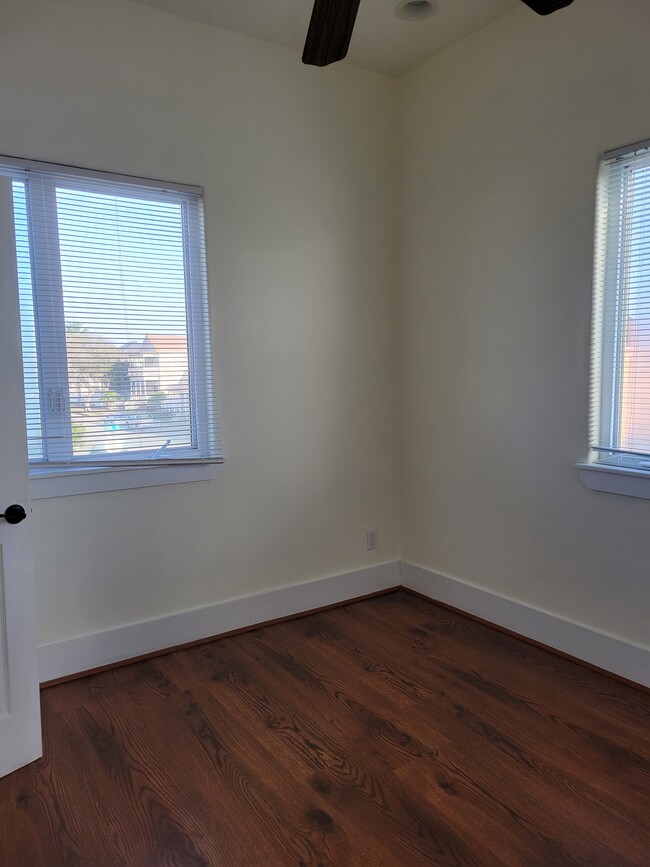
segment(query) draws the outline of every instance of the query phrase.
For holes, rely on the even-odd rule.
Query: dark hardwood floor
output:
[[[42,693],[45,757],[0,782],[0,864],[4,867],[199,867],[203,865],[286,867],[293,865],[423,865],[549,867],[650,865],[649,737],[650,696],[401,591],[46,689]]]

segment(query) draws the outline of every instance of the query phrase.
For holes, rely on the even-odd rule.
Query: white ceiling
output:
[[[368,69],[390,75],[397,76],[485,25],[519,5],[521,0],[440,0],[440,10],[436,15],[418,22],[401,20],[395,14],[396,0],[362,0],[347,62]],[[135,0],[140,3],[188,18],[302,51],[314,0]]]

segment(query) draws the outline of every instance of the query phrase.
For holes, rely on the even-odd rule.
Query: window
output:
[[[606,154],[603,158],[599,181],[597,217],[592,375],[591,464],[639,475],[650,474],[650,142]]]
[[[201,189],[163,184],[48,165],[0,158],[0,173],[12,177],[30,467],[33,473],[66,473],[101,468],[154,467],[219,462],[212,385]]]

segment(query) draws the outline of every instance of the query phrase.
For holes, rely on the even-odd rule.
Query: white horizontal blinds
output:
[[[595,313],[601,341],[600,374],[601,382],[599,423],[594,426],[594,448],[605,457],[623,463],[650,457],[650,147],[643,146],[626,153],[619,153],[604,160],[601,172],[599,196],[599,229],[596,248],[597,309]]]
[[[34,465],[162,463],[218,458],[208,330],[206,275],[201,194],[188,188],[170,189],[113,177],[76,176],[68,170],[31,168],[26,172],[12,164],[18,245],[20,257],[26,401],[30,423],[30,459]]]

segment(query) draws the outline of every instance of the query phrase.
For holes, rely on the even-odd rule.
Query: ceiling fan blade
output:
[[[524,3],[537,13],[541,15],[547,15],[566,7],[570,5],[574,0],[523,0]]]
[[[302,59],[305,64],[322,67],[343,59],[347,54],[359,6],[361,0],[315,0]]]

